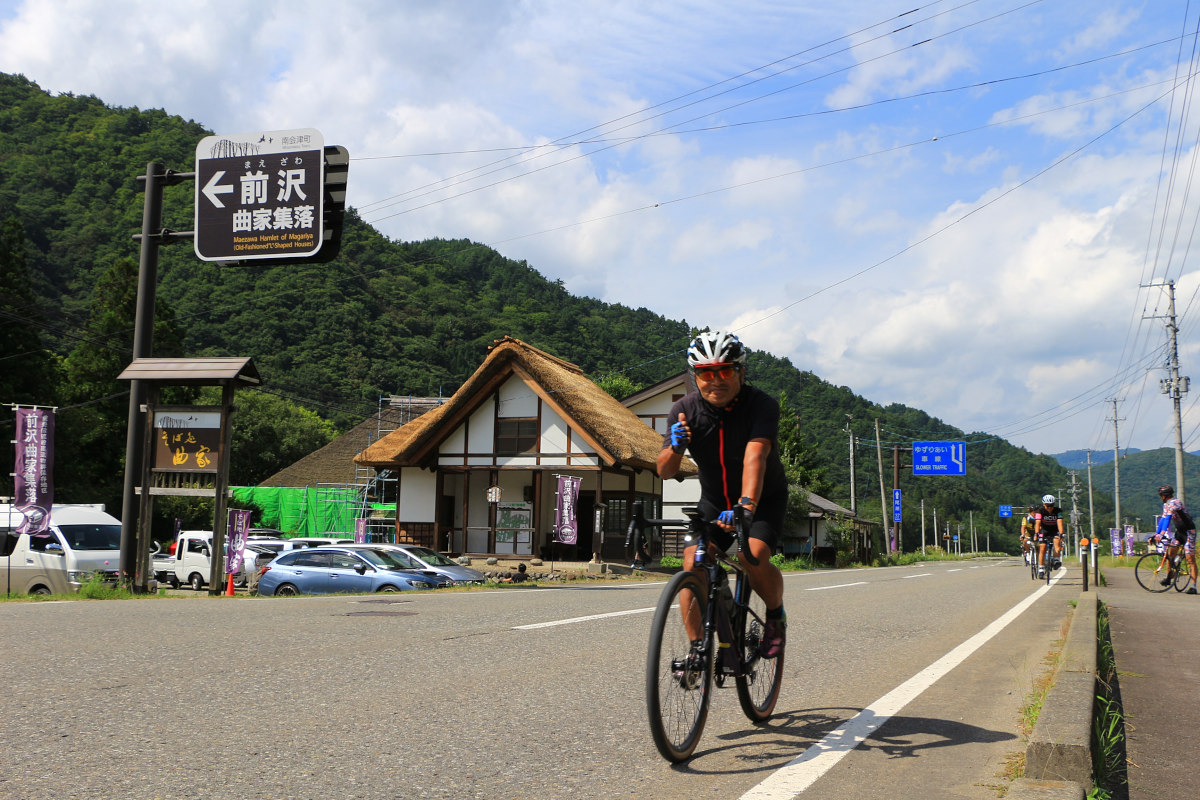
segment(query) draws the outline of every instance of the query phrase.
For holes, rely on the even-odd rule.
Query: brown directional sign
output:
[[[323,242],[324,146],[322,134],[313,128],[204,137],[196,148],[195,253],[206,262],[309,257],[320,251]]]

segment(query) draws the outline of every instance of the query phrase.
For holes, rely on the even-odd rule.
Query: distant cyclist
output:
[[[1034,532],[1034,515],[1037,510],[1036,506],[1031,505],[1027,507],[1027,512],[1022,520],[1020,528],[1020,541],[1024,557],[1026,564],[1032,564],[1033,555],[1032,540]]]
[[[1195,554],[1196,532],[1190,518],[1182,501],[1174,497],[1174,490],[1169,484],[1159,488],[1158,493],[1163,503],[1162,517],[1165,521],[1161,535],[1161,539],[1165,546],[1167,556],[1172,559],[1178,554],[1178,550],[1182,545],[1185,558],[1193,581],[1187,590],[1187,594],[1197,594],[1196,586],[1197,580],[1197,563]],[[1164,581],[1164,585],[1168,585],[1173,576],[1168,576]]]
[[[1043,558],[1047,544],[1053,544],[1053,561],[1052,568],[1056,568],[1061,565],[1061,550],[1064,524],[1060,508],[1056,506],[1056,499],[1053,495],[1047,494],[1042,497],[1042,506],[1034,511],[1035,540],[1037,544],[1037,555],[1039,567],[1039,576],[1044,576]]]
[[[698,466],[701,492],[699,508],[704,520],[716,523],[713,539],[725,551],[733,544],[734,508],[740,506],[749,525],[749,558],[739,555],[753,589],[766,603],[766,622],[760,651],[766,659],[781,655],[785,645],[786,617],[783,606],[783,578],[778,568],[769,560],[778,541],[787,504],[787,481],[779,453],[778,440],[779,402],[745,382],[746,349],[735,335],[712,330],[695,336],[688,349],[687,359],[698,389],[677,401],[670,410],[671,424],[656,462],[659,476],[665,481],[677,475],[685,449]],[[693,642],[702,637],[698,619],[684,618]],[[693,569],[696,545],[684,550],[684,569]]]

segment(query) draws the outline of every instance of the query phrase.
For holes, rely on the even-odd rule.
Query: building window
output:
[[[503,418],[498,420],[498,425],[496,439],[496,454],[501,455],[514,455],[536,451],[538,446],[538,418]]]

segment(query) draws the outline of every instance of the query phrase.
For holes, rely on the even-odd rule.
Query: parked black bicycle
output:
[[[669,581],[659,601],[652,624],[646,667],[646,696],[651,733],[659,753],[674,763],[688,759],[696,748],[706,721],[714,685],[724,687],[732,677],[743,712],[755,723],[769,720],[779,696],[784,663],[783,653],[771,659],[761,656],[760,647],[766,623],[766,605],[751,589],[748,577],[740,565],[709,540],[712,524],[702,520],[697,509],[685,508],[690,539],[696,542],[695,570],[678,573]],[[734,509],[738,552],[748,555],[746,525],[739,507]],[[640,508],[635,508],[632,526],[685,524],[674,520],[647,520],[640,517]],[[729,571],[736,576],[731,589]]]

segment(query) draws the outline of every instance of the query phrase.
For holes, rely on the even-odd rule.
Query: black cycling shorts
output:
[[[754,514],[748,534],[749,538],[761,540],[767,543],[774,554],[778,549],[779,532],[781,529],[786,508],[786,503],[773,503],[768,501],[759,505]],[[714,525],[719,513],[728,509],[717,509],[713,504],[702,499],[697,505],[704,520],[713,522],[710,538],[723,550],[728,550],[735,542],[735,535],[733,531],[726,531]]]

